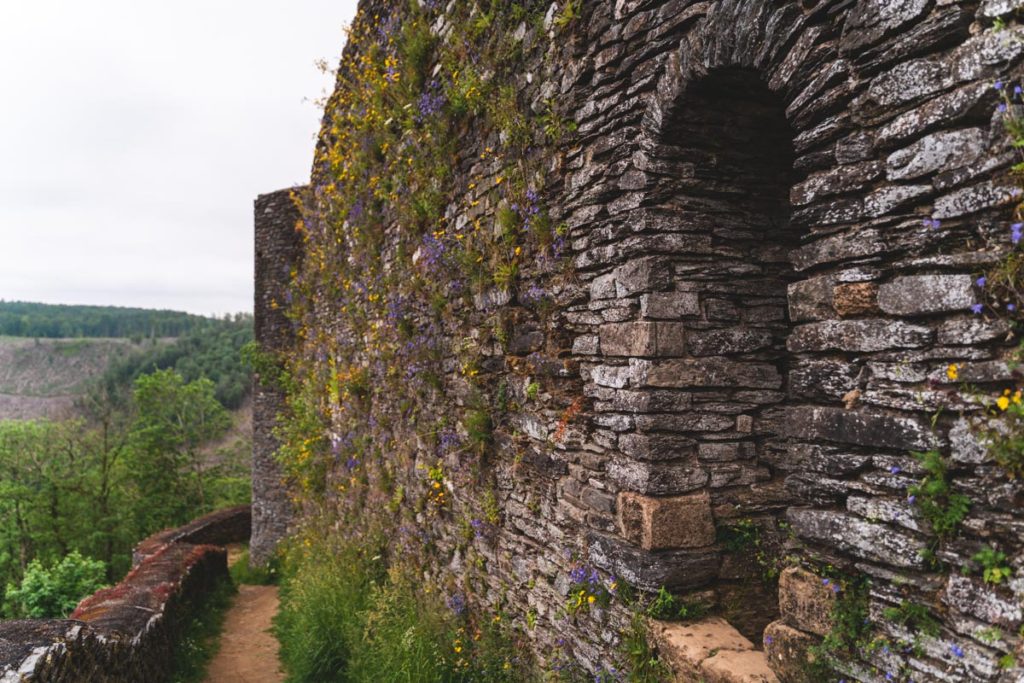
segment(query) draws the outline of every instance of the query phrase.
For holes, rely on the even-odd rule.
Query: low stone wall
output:
[[[252,513],[248,505],[215,512],[187,525],[157,533],[140,543],[133,554],[134,567],[122,582],[84,599],[69,619],[8,621],[0,623],[0,683],[31,681],[59,683],[105,683],[167,680],[170,662],[180,628],[217,582],[227,577],[227,559],[224,544],[249,540]]]

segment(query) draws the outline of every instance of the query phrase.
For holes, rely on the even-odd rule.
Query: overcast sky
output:
[[[0,0],[0,299],[170,308],[208,314],[252,310],[252,203],[256,195],[307,181],[320,113],[314,102],[331,83],[314,67],[318,58],[336,64],[345,40],[344,31],[355,12],[355,0],[14,0]]]

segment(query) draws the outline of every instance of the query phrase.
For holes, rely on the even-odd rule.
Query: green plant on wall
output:
[[[910,501],[920,510],[922,515],[929,523],[933,532],[941,538],[947,538],[955,533],[966,516],[971,504],[967,496],[953,491],[949,475],[947,462],[938,450],[914,454],[925,474],[919,483],[909,488]]]
[[[1007,565],[1007,556],[989,545],[971,557],[972,561],[980,566],[984,582],[997,585],[1012,577],[1014,571]],[[965,575],[971,573],[970,567],[965,566],[962,571]]]

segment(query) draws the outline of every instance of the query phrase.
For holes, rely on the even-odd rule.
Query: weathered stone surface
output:
[[[994,19],[1002,17],[1024,9],[1024,1],[1020,0],[984,0],[979,7],[977,17],[985,19]]]
[[[695,491],[708,484],[710,477],[706,468],[685,461],[653,462],[622,460],[613,460],[608,466],[608,477],[621,488],[650,495],[673,495]]]
[[[986,624],[997,625],[1010,630],[1017,630],[1024,619],[1024,612],[1019,601],[1015,597],[1001,595],[995,588],[988,586],[975,579],[950,573],[943,599],[946,604],[964,614],[971,615]]]
[[[690,333],[687,340],[687,348],[693,356],[707,356],[729,354],[747,353],[767,348],[773,344],[772,334],[766,330],[746,327],[733,327],[721,329]]]
[[[1006,337],[1009,331],[1009,325],[1003,320],[983,320],[973,317],[969,319],[953,320],[945,321],[938,327],[937,340],[940,344],[949,345],[963,344],[970,345],[988,342]]]
[[[304,257],[302,234],[294,229],[301,216],[290,190],[284,190],[258,197],[255,204],[255,288],[254,325],[255,339],[262,351],[270,355],[287,353],[295,347],[297,340],[295,329],[287,315],[287,307],[280,304],[288,301],[292,270],[300,266]],[[275,434],[278,417],[285,409],[285,396],[281,388],[256,376],[253,383],[253,445],[252,484],[253,489],[251,559],[256,566],[269,562],[279,542],[287,535],[294,513],[283,470],[274,455],[281,445]]]
[[[628,323],[614,323],[602,325],[600,329],[600,345],[601,353],[607,356],[647,357],[664,357],[679,356],[685,354],[685,328],[681,323],[665,322],[632,322]]]
[[[836,602],[836,596],[830,581],[798,567],[784,569],[779,578],[779,608],[783,621],[793,628],[823,636],[829,633],[834,625],[831,614]]]
[[[977,185],[961,189],[939,197],[935,202],[933,214],[934,219],[947,219],[975,213],[992,208],[1011,204],[1018,195],[1020,189],[1008,184],[1003,184],[987,181]]]
[[[646,380],[646,386],[683,388],[696,387],[736,387],[773,389],[781,386],[781,378],[776,367],[765,363],[742,362],[716,357],[709,357],[695,360],[678,360],[658,362],[649,370]]]
[[[654,292],[641,296],[641,314],[644,318],[672,320],[699,315],[700,311],[698,294],[691,292]]]
[[[775,621],[768,625],[764,632],[763,641],[765,654],[772,668],[783,682],[800,682],[805,676],[808,661],[813,661],[813,657],[808,650],[818,643],[818,639],[808,634],[795,629],[791,627],[782,621]]]
[[[835,280],[834,276],[822,276],[796,282],[789,285],[787,295],[790,319],[795,322],[814,321],[832,318],[836,312],[833,306],[833,291]]]
[[[940,442],[931,432],[926,421],[913,418],[837,408],[814,407],[809,409],[790,409],[781,431],[789,436],[810,441],[819,440],[850,444],[908,450],[926,450],[937,446]]]
[[[848,17],[844,26],[841,47],[844,52],[852,52],[874,43],[921,16],[928,4],[927,0],[906,0],[898,2],[887,0],[860,0]]]
[[[874,314],[878,313],[878,287],[875,283],[867,282],[860,283],[846,283],[835,286],[833,290],[833,308],[839,315],[844,317]]]
[[[923,541],[914,536],[898,531],[887,525],[874,524],[851,515],[824,510],[802,509],[793,508],[787,511],[787,517],[797,535],[803,539],[835,547],[864,559],[896,567],[919,569],[925,565],[919,552],[924,546]]]
[[[751,650],[741,651],[720,650],[711,657],[701,663],[701,672],[706,683],[779,683],[779,679],[770,667],[764,652]]]
[[[715,539],[715,527],[711,512],[710,499],[707,493],[684,496],[654,498],[632,493],[620,493],[618,499],[619,524],[624,537],[646,550],[660,550],[704,547],[713,544]]]
[[[878,307],[885,313],[910,316],[969,309],[977,300],[973,287],[973,278],[969,275],[917,275],[897,278],[880,286],[878,296]]]
[[[674,434],[624,434],[618,438],[619,449],[623,454],[639,460],[653,461],[668,460],[676,460],[692,455],[695,451],[697,442],[692,438]]]
[[[715,616],[697,622],[686,624],[648,620],[648,630],[652,641],[656,646],[662,659],[668,664],[679,680],[696,680],[702,675],[701,663],[723,649],[738,652],[754,650],[754,645],[723,619]]]
[[[974,162],[982,155],[987,146],[988,132],[980,128],[970,128],[954,131],[941,131],[925,137],[911,145],[890,155],[887,160],[887,177],[891,180],[905,180],[964,166]]]
[[[667,262],[653,257],[634,260],[616,269],[613,274],[616,290],[616,296],[620,298],[644,292],[665,289],[671,283],[671,273]]]
[[[951,458],[956,462],[964,464],[981,464],[989,460],[988,450],[983,439],[976,434],[976,430],[967,419],[959,418],[949,432],[950,452]]]
[[[933,332],[929,328],[910,324],[904,322],[879,319],[866,319],[868,320],[827,321],[802,325],[795,328],[788,338],[787,347],[793,352],[833,350],[866,352],[905,348],[918,348],[926,346],[933,338]]]
[[[671,591],[693,590],[712,581],[717,571],[718,562],[717,553],[698,550],[678,550],[654,552],[642,550],[611,535],[592,533],[589,537],[589,559],[592,564],[643,590],[656,591],[663,587]]]

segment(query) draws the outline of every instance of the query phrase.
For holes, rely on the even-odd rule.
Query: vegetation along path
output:
[[[209,666],[206,678],[207,683],[277,683],[284,680],[278,658],[278,643],[270,631],[272,619],[278,608],[278,587],[272,586],[242,585],[226,616],[219,649]]]

